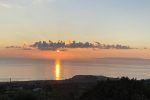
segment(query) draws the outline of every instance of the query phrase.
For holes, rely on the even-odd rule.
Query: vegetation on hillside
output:
[[[7,83],[1,83],[0,86],[0,100],[150,100],[150,81],[148,80],[141,80],[131,79],[123,77],[124,78],[118,79],[111,79],[103,80],[96,82],[96,81],[91,82],[90,80],[89,84],[87,80],[86,82],[81,81],[80,83],[79,79],[76,83],[76,81],[68,80],[70,81],[49,81],[27,82]]]

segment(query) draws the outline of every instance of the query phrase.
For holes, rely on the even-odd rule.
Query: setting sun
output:
[[[58,53],[61,51],[59,50],[55,51]]]

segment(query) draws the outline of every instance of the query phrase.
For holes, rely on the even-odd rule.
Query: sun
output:
[[[55,51],[58,53],[61,51],[59,50]]]

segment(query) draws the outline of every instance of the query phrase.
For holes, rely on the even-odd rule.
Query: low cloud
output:
[[[24,46],[15,46],[11,45],[13,46],[8,46],[5,48],[10,49],[15,49],[28,50],[32,50],[32,47]]]
[[[73,41],[67,44],[66,45],[65,41],[63,41],[59,40],[58,42],[54,42],[50,40],[48,41],[50,42],[42,41],[36,42],[31,45],[31,47],[40,49],[41,50],[57,50],[59,48],[63,49],[66,48],[91,48],[106,49],[132,49],[128,46],[119,44],[113,45],[115,44],[109,45],[111,44],[103,44],[99,42],[89,43],[91,42],[81,42]]]

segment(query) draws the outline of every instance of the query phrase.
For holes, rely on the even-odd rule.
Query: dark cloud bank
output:
[[[25,46],[25,45],[21,47],[22,46],[8,46],[5,48],[14,48],[26,50],[32,50],[34,48],[41,50],[53,50],[51,51],[59,49],[63,51],[64,51],[68,48],[90,48],[105,49],[133,49],[130,47],[125,45],[117,44],[111,44],[113,45],[107,44],[103,44],[99,42],[92,42],[94,43],[88,42],[81,42],[73,41],[69,43],[65,43],[65,42],[60,40],[56,42],[54,42],[50,40],[48,42],[46,41],[41,41],[35,42],[32,44],[28,46]]]
[[[91,42],[79,42],[73,41],[69,43],[66,44],[64,41],[60,41],[60,39],[58,42],[54,42],[49,40],[48,42],[44,41],[42,41],[36,42],[31,45],[30,46],[30,47],[37,48],[41,50],[54,50],[60,48],[92,48],[107,49],[132,49],[128,46],[118,44],[114,45],[115,44],[111,45],[107,44],[103,44],[99,42],[89,43]]]

